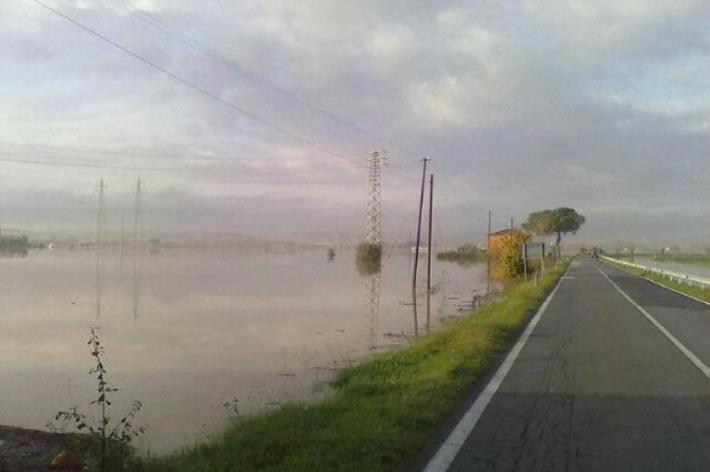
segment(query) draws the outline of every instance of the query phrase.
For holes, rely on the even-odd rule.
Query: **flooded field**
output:
[[[650,257],[637,257],[635,261],[636,263],[652,267],[694,276],[710,278],[710,267],[694,264],[687,264],[679,262],[669,261],[660,261]]]
[[[403,342],[414,333],[411,299],[411,254],[385,254],[380,275],[359,276],[352,252],[341,252],[330,262],[323,251],[271,255],[263,252],[174,250],[142,256],[137,263],[129,256],[122,260],[117,253],[105,255],[99,263],[92,251],[40,251],[21,257],[0,259],[0,423],[42,429],[58,410],[77,405],[83,408],[94,394],[92,377],[87,373],[92,361],[86,344],[90,327],[100,325],[110,382],[122,389],[116,396],[113,415],[118,416],[136,399],[145,403],[137,421],[148,429],[139,442],[141,450],[167,451],[216,432],[232,413],[236,401],[241,415],[263,410],[292,399],[307,400],[325,394],[333,373],[359,357]],[[469,307],[472,299],[485,291],[485,267],[434,262],[434,290],[431,307],[433,326]],[[424,293],[419,300],[419,330],[425,327]]]

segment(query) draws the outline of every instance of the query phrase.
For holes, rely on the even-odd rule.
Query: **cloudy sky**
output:
[[[436,181],[437,237],[447,242],[483,236],[488,208],[493,210],[497,227],[543,207],[572,206],[589,218],[578,241],[710,244],[710,13],[710,3],[699,0],[597,0],[444,1],[247,0],[4,0],[0,7],[0,223],[10,227],[58,231],[90,231],[94,224],[99,177],[105,179],[108,225],[115,229],[122,215],[129,219],[136,178],[145,180],[146,223],[153,232],[234,231],[331,237],[361,235],[364,224],[367,150],[385,149],[390,157],[383,176],[383,231],[386,238],[406,238],[414,227],[421,156],[429,156]]]

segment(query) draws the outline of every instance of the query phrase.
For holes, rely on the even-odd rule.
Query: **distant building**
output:
[[[490,248],[494,253],[498,248],[502,247],[506,239],[510,237],[511,234],[511,229],[504,229],[506,230],[501,230],[490,234],[489,238],[490,240]],[[516,232],[520,230],[512,230]]]

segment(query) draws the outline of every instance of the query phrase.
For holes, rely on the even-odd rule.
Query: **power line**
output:
[[[119,171],[124,171],[140,173],[143,172],[154,172],[168,174],[175,174],[180,175],[186,172],[191,172],[190,178],[197,178],[195,172],[197,169],[193,166],[178,167],[174,166],[168,167],[126,166],[108,164],[103,162],[87,161],[71,161],[63,160],[59,161],[54,158],[46,156],[39,156],[25,155],[18,153],[9,153],[0,151],[0,163],[19,164],[17,165],[43,166],[63,168],[67,168],[86,171],[87,175],[96,175],[96,172],[107,169]],[[330,178],[320,178],[309,173],[299,178],[299,181],[305,181],[315,184],[332,183]],[[206,170],[214,171],[211,176],[220,175],[214,173],[228,169],[236,169],[236,166],[219,166],[211,168],[201,168],[201,170]],[[11,172],[27,172],[31,169],[14,168]],[[208,180],[212,178],[206,175],[202,176]],[[1,157],[3,156],[18,156],[16,157]]]
[[[201,52],[206,56],[226,66],[236,73],[246,77],[259,85],[263,85],[303,106],[324,116],[341,125],[352,129],[362,134],[401,151],[406,154],[419,157],[420,153],[377,134],[357,124],[347,121],[336,114],[306,100],[300,96],[276,84],[262,75],[227,57],[216,50],[196,40],[192,37],[179,31],[156,16],[142,10],[138,12],[129,0],[110,0],[114,5],[128,14],[138,19],[149,26],[158,30],[185,45]]]
[[[368,167],[361,161],[353,161],[341,153],[329,149],[310,139],[303,137],[280,126],[263,119],[231,102],[223,99],[212,92],[182,77],[107,37],[58,10],[38,0],[32,0],[37,4],[64,19],[79,28],[114,47],[137,60],[167,75],[179,83],[191,89],[260,123],[265,126],[273,129],[282,134],[343,161],[364,168]],[[415,182],[416,178],[412,176],[406,176],[400,175],[401,178]],[[408,152],[403,146],[395,145],[399,149]],[[390,167],[387,173],[396,175]]]
[[[125,12],[154,28],[175,39],[185,45],[201,52],[208,57],[224,65],[238,74],[246,77],[259,85],[263,85],[301,105],[345,127],[349,128],[389,146],[413,155],[417,153],[393,142],[389,139],[378,135],[360,125],[347,121],[336,114],[306,100],[294,93],[281,87],[262,75],[227,57],[210,47],[179,31],[156,16],[142,10],[137,12],[134,5],[129,0],[112,0],[112,3]]]
[[[44,149],[53,151],[83,153],[110,155],[127,158],[138,158],[163,159],[175,162],[182,159],[189,160],[201,160],[225,162],[238,163],[253,161],[260,158],[255,156],[246,157],[240,156],[236,158],[209,154],[173,154],[170,150],[140,151],[127,151],[94,147],[84,147],[62,146],[51,145],[0,141],[0,145],[5,146],[15,147]],[[318,158],[321,156],[309,156],[309,160]],[[350,155],[345,157],[355,158],[360,156]],[[273,160],[281,162],[281,158]]]
[[[370,137],[383,141],[384,139],[365,129],[356,124],[347,121],[335,114],[303,99],[298,95],[277,85],[265,77],[227,57],[189,36],[172,28],[156,16],[144,11],[138,11],[122,6],[118,7],[124,11],[151,26],[174,38],[183,44],[200,51],[208,57],[225,65],[237,73],[246,77],[260,85],[265,85],[274,91],[289,98],[299,104],[326,117],[339,124],[357,131]],[[131,2],[123,1],[121,2],[133,7]],[[120,1],[114,1],[117,7]]]
[[[118,166],[87,161],[56,161],[40,160],[32,157],[30,158],[0,158],[0,162],[36,165],[42,165],[60,167],[72,167],[83,168],[106,169],[134,171],[168,171],[174,169],[166,168],[158,168],[131,166]],[[0,151],[0,156],[23,156],[22,154],[14,153],[9,153]],[[45,156],[36,156],[41,159]]]
[[[334,157],[361,167],[366,167],[364,163],[351,161],[339,152],[331,150],[312,140],[304,137],[281,126],[264,119],[245,109],[192,82],[164,67],[100,33],[69,16],[57,9],[38,0],[33,0],[33,2],[97,38],[150,67],[161,72],[184,86],[189,88],[212,100],[221,104],[281,134]]]
[[[79,28],[150,67],[155,69],[168,76],[182,85],[192,89],[200,94],[252,119],[265,126],[315,149],[358,167],[368,167],[361,161],[353,161],[341,153],[332,150],[310,139],[304,137],[281,126],[270,122],[235,104],[220,97],[214,93],[190,81],[113,40],[69,16],[57,9],[38,0],[32,0],[37,4]],[[397,174],[390,168],[386,172],[406,180],[417,182],[416,176]],[[399,145],[393,146],[406,152],[413,152]],[[384,139],[373,134],[378,139],[384,141]],[[155,21],[161,21],[149,15]],[[214,53],[216,57],[221,57],[218,53]]]

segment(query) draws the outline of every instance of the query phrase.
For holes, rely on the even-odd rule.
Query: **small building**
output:
[[[494,252],[501,247],[502,247],[506,239],[510,237],[512,232],[519,232],[519,230],[512,229],[506,229],[502,230],[489,234],[489,242],[491,251]]]

